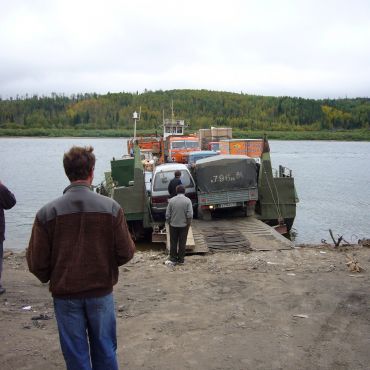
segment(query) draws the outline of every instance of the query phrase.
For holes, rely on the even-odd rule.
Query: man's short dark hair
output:
[[[176,170],[174,174],[176,178],[177,177],[181,177],[181,171],[180,170]]]
[[[180,185],[182,184],[176,186],[176,193],[179,194],[185,194],[185,189],[184,185]]]
[[[64,169],[66,174],[68,178],[71,182],[79,180],[86,180],[91,173],[95,165],[95,156],[92,151],[94,150],[92,146],[82,147],[73,146],[68,152],[64,153],[63,162]]]

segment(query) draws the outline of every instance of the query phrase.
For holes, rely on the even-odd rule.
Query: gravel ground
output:
[[[298,247],[291,250],[244,253],[221,253],[187,256],[185,266],[170,268],[162,264],[167,257],[163,251],[138,252],[130,263],[120,268],[120,279],[114,290],[117,316],[118,356],[121,369],[156,369],[160,370],[193,369],[264,369],[304,370],[313,369],[369,369],[370,359],[370,273],[370,248],[355,246],[336,248],[328,245]],[[60,349],[52,302],[47,284],[41,284],[27,269],[24,253],[7,253],[4,261],[3,284],[8,291],[0,297],[0,347],[1,369],[65,369]],[[360,265],[364,270],[359,273],[354,270]]]

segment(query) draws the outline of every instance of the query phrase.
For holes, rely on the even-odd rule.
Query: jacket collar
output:
[[[75,188],[89,188],[87,189],[91,190],[91,185],[90,185],[86,182],[77,182],[79,183],[73,182],[75,183],[72,183],[67,187],[64,189],[63,194],[67,193],[66,192]]]

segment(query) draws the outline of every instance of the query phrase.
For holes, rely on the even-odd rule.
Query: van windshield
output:
[[[163,171],[156,173],[154,180],[153,187],[153,191],[166,191],[168,190],[168,186],[171,180],[175,177],[174,173],[175,171]],[[189,174],[190,173],[185,170],[181,170],[181,175],[180,180],[181,178],[182,184],[186,187],[194,187],[193,181],[192,180]]]

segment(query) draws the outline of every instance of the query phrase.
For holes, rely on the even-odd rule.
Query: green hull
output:
[[[148,229],[152,228],[152,220],[150,215],[149,202],[146,192],[143,166],[141,161],[139,148],[137,146],[134,157],[124,157],[126,158],[111,161],[111,172],[105,173],[105,185],[103,189],[102,194],[109,196],[119,203],[124,210],[126,219],[132,234],[139,239],[145,235]]]
[[[267,223],[275,225],[280,223],[282,221],[287,224],[288,230],[290,230],[296,215],[296,205],[298,200],[293,177],[288,177],[284,176],[278,177],[274,177],[271,165],[270,153],[268,152],[262,153],[261,164],[259,171],[258,188],[259,199],[258,200],[256,209],[258,218]]]

